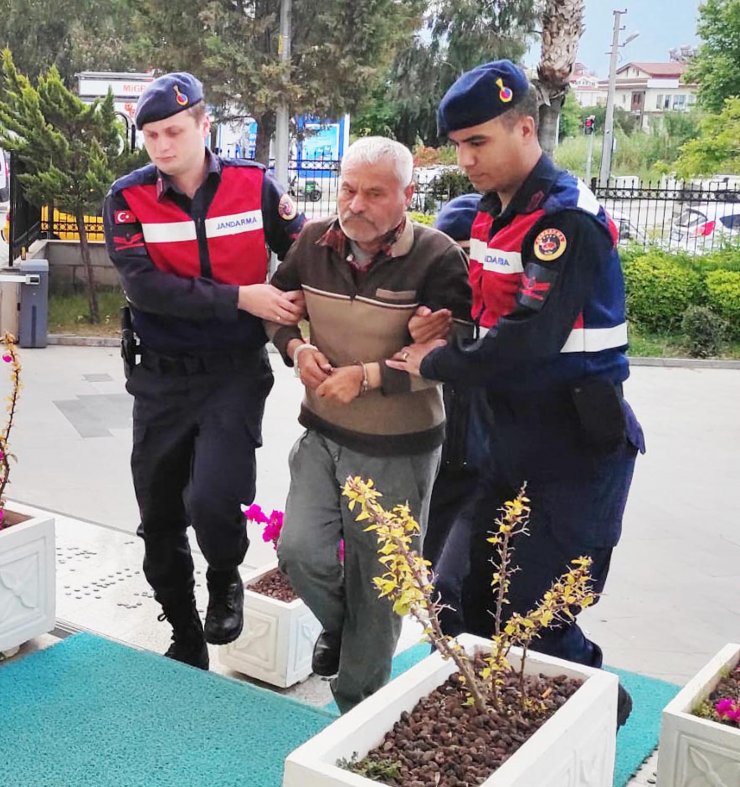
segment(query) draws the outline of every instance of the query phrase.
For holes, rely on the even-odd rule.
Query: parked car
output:
[[[615,223],[619,231],[618,240],[618,245],[628,245],[632,243],[636,243],[642,245],[646,245],[646,237],[644,233],[636,227],[636,226],[627,215],[617,212],[608,211],[609,215]]]
[[[696,204],[685,207],[675,219],[671,227],[669,242],[669,248],[700,252],[718,248],[726,243],[740,242],[740,205],[733,203],[718,203]]]

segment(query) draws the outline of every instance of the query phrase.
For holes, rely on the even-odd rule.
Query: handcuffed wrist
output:
[[[362,396],[369,391],[369,380],[368,376],[367,367],[365,363],[357,361],[356,365],[360,366],[362,370],[362,379],[358,395]]]
[[[299,356],[301,352],[307,349],[318,351],[318,349],[315,345],[305,342],[305,343],[298,345],[295,349],[293,353],[292,359],[294,366],[294,372],[296,377],[300,377]]]

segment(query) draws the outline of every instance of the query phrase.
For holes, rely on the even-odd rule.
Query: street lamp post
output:
[[[630,35],[623,44],[619,45],[619,33],[623,29],[620,25],[621,16],[627,13],[626,9],[622,11],[615,10],[612,45],[610,53],[609,83],[608,88],[601,162],[599,182],[602,187],[607,187],[610,175],[614,142],[614,107],[616,83],[616,73],[619,48],[625,45],[637,37],[637,33]]]
[[[289,107],[284,99],[278,106],[276,110],[275,157],[275,175],[277,179],[284,187],[288,187],[289,139]],[[290,66],[291,52],[291,32],[292,0],[281,0],[280,7],[280,20],[279,53],[281,62]]]

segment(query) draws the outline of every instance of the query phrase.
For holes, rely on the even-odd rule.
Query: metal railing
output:
[[[10,216],[9,261],[11,265],[14,259],[21,255],[23,249],[28,249],[32,243],[41,236],[41,210],[27,201],[18,177],[22,172],[22,166],[15,156],[11,156],[10,176],[9,212]]]
[[[44,237],[63,240],[79,240],[79,233],[76,219],[74,215],[58,210],[52,205],[42,207],[40,229]],[[104,237],[103,222],[102,215],[86,215],[84,217],[84,224],[88,241],[102,241]]]
[[[697,182],[664,180],[660,183],[642,182],[635,178],[611,180],[606,187],[598,186],[595,178],[590,185],[598,200],[610,214],[620,229],[620,243],[636,243],[645,247],[652,245],[671,251],[699,254],[729,246],[740,248],[740,186],[725,182]]]

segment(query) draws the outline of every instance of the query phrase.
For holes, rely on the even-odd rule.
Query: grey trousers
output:
[[[378,559],[376,533],[364,531],[365,524],[357,522],[341,492],[348,476],[360,475],[364,480],[372,479],[382,495],[381,502],[386,509],[407,501],[412,514],[425,530],[432,487],[438,468],[441,449],[414,455],[374,457],[344,447],[309,429],[296,442],[290,454],[291,481],[278,551],[280,569],[288,575],[295,590],[317,617],[326,631],[341,633],[341,653],[339,671],[332,683],[334,697],[341,712],[346,712],[389,681],[393,654],[401,631],[401,618],[394,613],[388,600],[379,598],[372,579],[385,573]],[[338,550],[341,538],[345,544],[344,565],[339,561]]]

